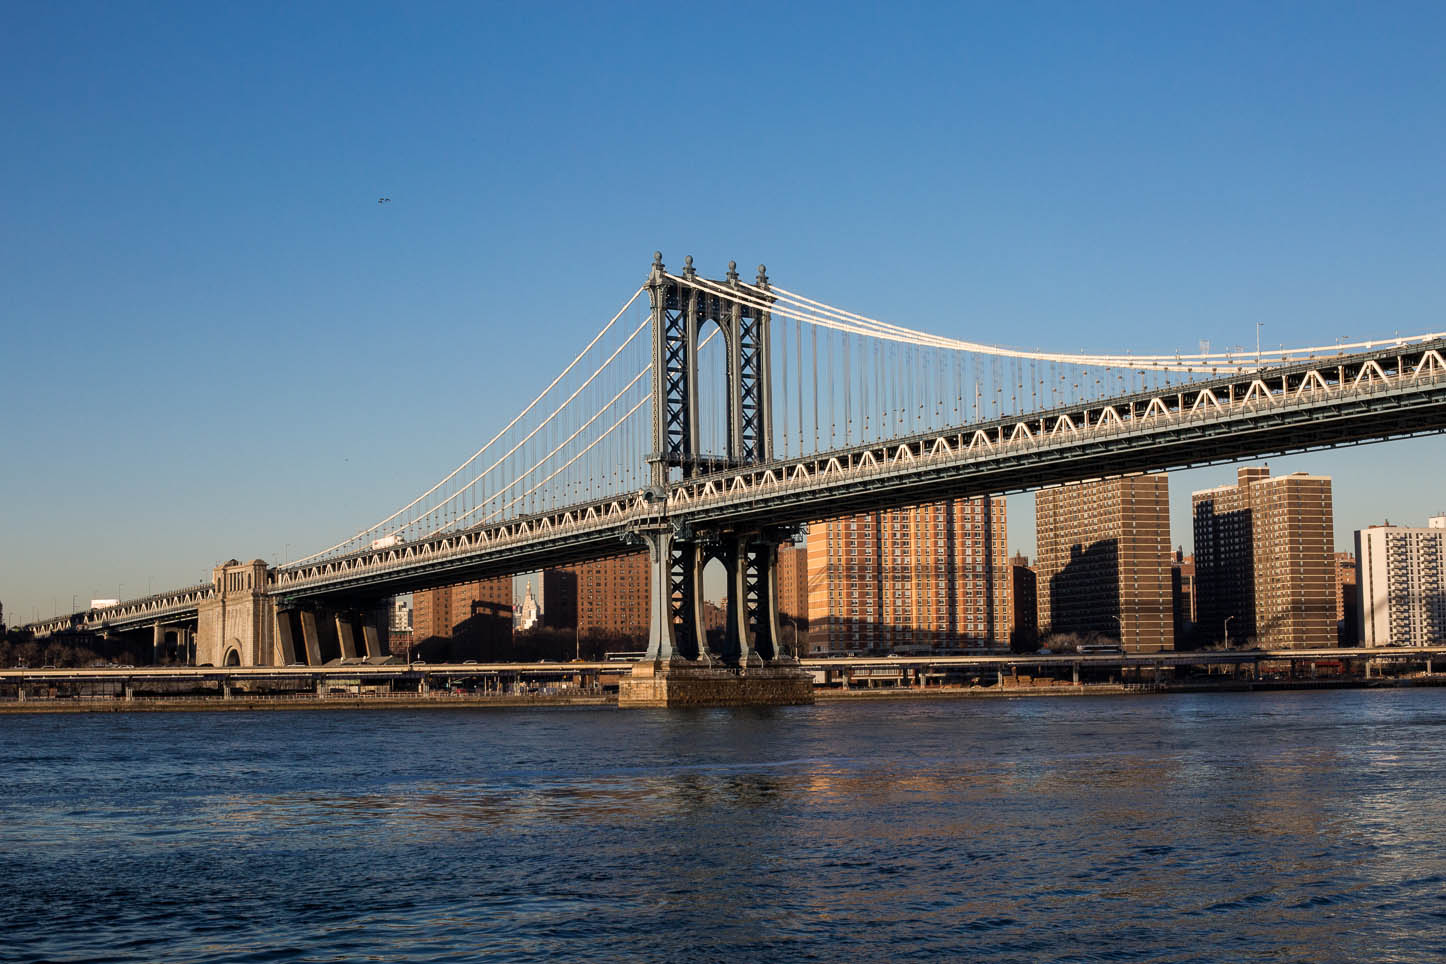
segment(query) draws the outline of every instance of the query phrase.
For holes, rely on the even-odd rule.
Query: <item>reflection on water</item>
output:
[[[1446,950],[1446,866],[1440,804],[1446,785],[1437,750],[1446,715],[1435,691],[1358,692],[956,702],[895,702],[764,711],[455,711],[0,717],[0,960],[215,961],[327,960],[906,960],[1437,960]]]

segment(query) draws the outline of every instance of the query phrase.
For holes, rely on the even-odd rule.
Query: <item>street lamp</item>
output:
[[[1235,618],[1234,614],[1224,619],[1223,638],[1222,645],[1228,648],[1229,644],[1228,629],[1228,624]]]

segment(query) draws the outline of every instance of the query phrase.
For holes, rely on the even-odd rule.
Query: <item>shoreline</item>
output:
[[[193,697],[178,699],[156,698],[38,698],[0,703],[0,715],[113,713],[391,710],[481,708],[512,709],[545,709],[575,707],[617,707],[617,694],[531,697],[477,695],[354,697]],[[1218,683],[1140,684],[1103,683],[1075,685],[967,687],[816,689],[815,704],[902,700],[950,700],[1124,696],[1153,696],[1183,694],[1446,687],[1446,673],[1430,676],[1364,680],[1236,681]]]
[[[276,710],[293,711],[488,708],[552,708],[574,706],[616,706],[616,696],[517,697],[513,696],[357,697],[250,698],[234,696],[229,699],[217,696],[179,699],[141,698],[131,700],[76,698],[50,699],[37,698],[0,704],[0,715],[153,712],[244,712]]]
[[[1446,675],[1438,674],[1434,677],[1358,680],[1235,681],[1216,684],[1204,683],[1119,684],[1102,683],[1076,685],[932,688],[868,688],[819,690],[815,694],[816,702],[847,702],[853,700],[888,699],[978,699],[1116,696],[1172,695],[1179,694],[1381,689],[1446,686]]]

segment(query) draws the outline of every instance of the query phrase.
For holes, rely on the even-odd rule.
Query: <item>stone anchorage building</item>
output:
[[[276,655],[275,631],[276,609],[274,601],[266,592],[267,564],[259,559],[246,563],[233,559],[214,567],[211,581],[216,594],[198,605],[196,662],[218,666],[258,666],[273,665],[283,661]],[[323,633],[327,621],[321,620]]]
[[[322,665],[340,659],[375,659],[387,657],[390,613],[386,601],[379,601],[375,608],[341,609],[319,606],[278,606],[277,597],[267,591],[268,565],[258,558],[247,563],[232,559],[212,569],[213,594],[198,603],[195,636],[183,627],[155,625],[153,649],[159,659],[163,657],[202,665],[227,666]],[[170,640],[174,632],[178,637],[174,646]]]
[[[1431,518],[1427,528],[1412,528],[1388,525],[1374,526],[1355,532],[1356,557],[1359,569],[1360,626],[1358,639],[1361,646],[1416,646],[1439,645],[1446,641],[1446,515]]]
[[[1037,583],[1039,632],[1044,643],[1054,634],[1096,635],[1119,640],[1126,652],[1157,652],[1175,649],[1167,474],[1150,474],[1070,484],[1036,492]]]
[[[1006,553],[1005,501],[1001,497],[951,500],[835,518],[809,526],[806,545],[808,652],[924,653],[959,649],[1004,648],[1009,640],[1009,563]]]
[[[1337,644],[1336,564],[1334,559],[1331,478],[1300,473],[1271,478],[1266,466],[1239,467],[1236,484],[1195,492],[1192,498],[1200,637],[1217,645],[1227,640],[1232,643],[1247,643],[1269,649],[1331,647]]]

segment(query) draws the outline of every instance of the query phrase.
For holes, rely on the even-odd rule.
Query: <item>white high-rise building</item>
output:
[[[1446,516],[1433,517],[1425,529],[1386,525],[1356,531],[1355,539],[1361,609],[1359,643],[1364,646],[1416,646],[1439,645],[1446,641]]]
[[[412,600],[409,594],[393,597],[390,615],[390,630],[395,633],[410,633],[413,628],[413,621]]]

